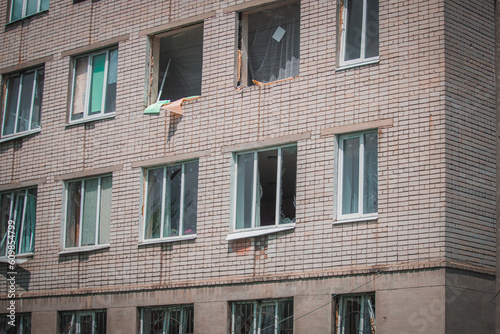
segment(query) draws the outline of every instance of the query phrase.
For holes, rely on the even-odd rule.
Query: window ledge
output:
[[[29,258],[33,257],[34,253],[30,252],[32,253],[28,253],[16,254],[15,257],[14,262],[15,260],[15,264],[21,264],[29,260]],[[0,259],[0,263],[10,263],[9,260],[10,259],[6,256],[1,256]]]
[[[41,128],[31,130],[6,136],[0,139],[0,143],[2,143],[11,140],[27,136],[37,133],[41,132]]]
[[[70,123],[65,124],[65,128],[80,124],[86,123],[99,120],[111,118],[114,118],[116,114],[115,112],[111,113],[110,113],[92,117],[89,117],[73,121],[68,122]]]
[[[235,232],[231,233],[227,236],[225,240],[227,241],[241,239],[250,238],[264,235],[276,233],[288,230],[291,230],[295,228],[295,224],[288,224],[283,226],[268,228],[262,228],[250,230],[246,230],[241,232]]]
[[[189,240],[193,240],[196,239],[197,235],[195,234],[190,234],[192,235],[180,236],[157,239],[150,239],[142,241],[138,244],[138,246],[142,246],[146,245],[155,244],[165,243],[181,241]]]
[[[336,224],[348,223],[355,222],[370,221],[374,221],[378,219],[378,214],[371,214],[373,215],[368,215],[352,217],[344,218],[340,218],[333,222],[334,226]]]
[[[104,245],[89,246],[83,247],[78,247],[65,249],[57,253],[57,255],[61,255],[70,254],[76,253],[89,252],[97,250],[105,249],[110,248],[110,244],[106,244]]]
[[[338,71],[340,71],[353,68],[362,66],[367,65],[379,63],[379,57],[375,57],[366,60],[352,63],[348,63],[341,66],[335,69],[336,73]]]

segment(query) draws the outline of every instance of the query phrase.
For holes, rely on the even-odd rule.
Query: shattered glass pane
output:
[[[147,191],[146,218],[145,221],[145,239],[160,238],[161,220],[162,199],[163,187],[163,168],[148,170]]]
[[[256,197],[258,211],[260,207],[260,221],[256,222],[255,226],[264,226],[275,225],[276,221],[275,217],[276,215],[276,198],[277,176],[277,171],[278,149],[258,152],[258,160],[257,199]]]
[[[74,247],[78,246],[79,240],[80,218],[81,196],[81,181],[76,182],[69,182],[68,185],[67,207],[66,220],[66,247]]]
[[[85,105],[87,77],[88,59],[87,55],[86,57],[75,58],[75,72],[73,98],[72,113],[71,120],[81,119],[83,117]]]
[[[282,149],[281,193],[280,219],[279,224],[295,223],[296,202],[296,186],[297,164],[297,146],[287,147]]]
[[[198,162],[193,162],[185,164],[184,194],[184,207],[183,230],[184,235],[196,233],[197,213],[198,182]]]

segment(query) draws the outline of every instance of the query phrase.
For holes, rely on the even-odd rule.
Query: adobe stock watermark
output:
[[[7,242],[7,250],[8,266],[9,270],[7,273],[7,278],[8,292],[7,296],[9,300],[9,305],[7,308],[8,313],[6,318],[9,318],[8,324],[15,327],[16,307],[15,302],[16,280],[16,276],[17,274],[15,264],[15,223],[12,219],[8,221]]]

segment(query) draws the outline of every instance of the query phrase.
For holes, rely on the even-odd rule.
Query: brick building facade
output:
[[[495,26],[493,1],[412,0],[204,1],[115,1],[1,1],[0,67],[2,90],[2,131],[0,139],[0,221],[2,230],[1,313],[15,300],[18,326],[35,333],[97,332],[118,333],[152,333],[157,330],[203,333],[242,333],[250,329],[291,333],[348,333],[356,328],[383,333],[493,333],[495,328],[496,208]],[[13,270],[8,263],[8,220],[16,227],[16,264]],[[145,114],[145,109],[158,101],[192,97],[182,102],[181,113],[171,103]],[[15,269],[16,299],[9,298],[9,273]]]

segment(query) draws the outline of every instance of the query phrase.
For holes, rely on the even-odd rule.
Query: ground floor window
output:
[[[261,300],[238,302],[231,302],[231,334],[284,334],[293,333],[293,299],[266,300]]]
[[[178,306],[146,307],[141,309],[141,334],[155,334],[159,333],[164,334],[190,334],[194,333],[194,318],[193,314],[194,309],[193,305],[176,305]]]
[[[0,334],[31,334],[31,314],[15,314],[15,317],[13,318],[8,314],[0,315]]]
[[[335,322],[335,334],[374,334],[376,329],[375,316],[375,295],[373,294],[352,295],[334,296],[335,308],[335,312],[334,316]]]
[[[61,312],[61,334],[106,334],[106,310],[90,310],[88,311],[79,311]]]

